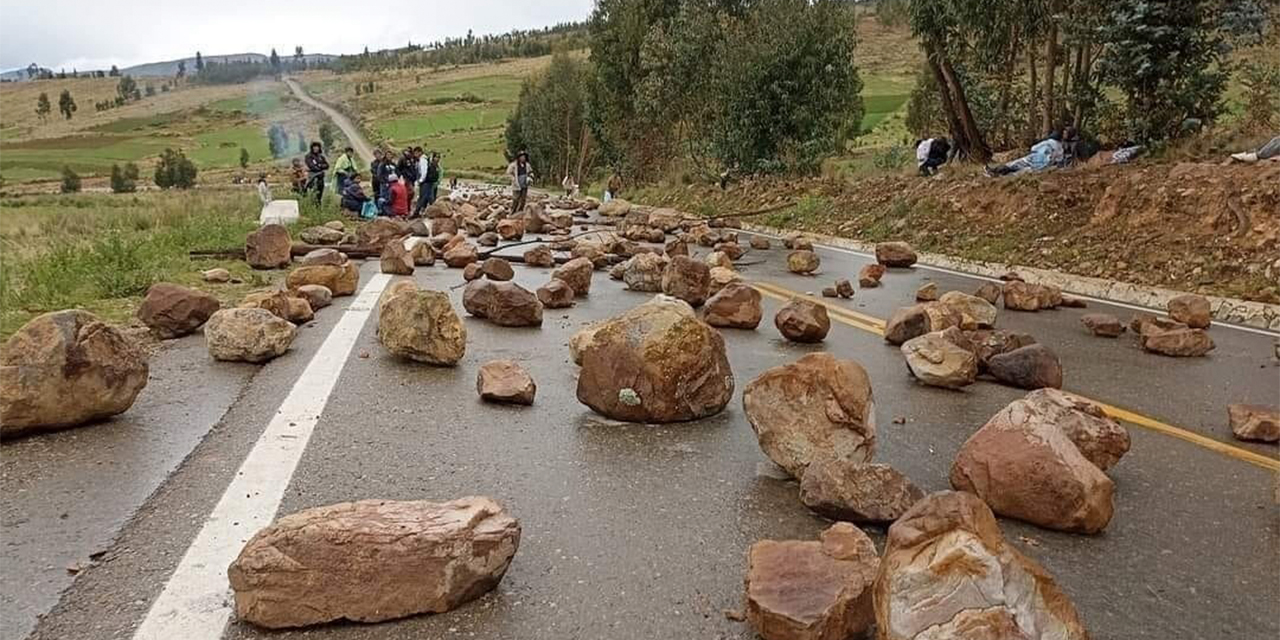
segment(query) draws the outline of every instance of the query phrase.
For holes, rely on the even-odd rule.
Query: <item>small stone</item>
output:
[[[921,302],[936,301],[938,298],[938,287],[936,283],[930,282],[920,285],[915,294],[915,300]]]
[[[771,246],[769,239],[761,236],[752,236],[749,242],[750,248],[758,250],[769,250]]]
[[[880,286],[880,281],[887,269],[881,264],[867,264],[860,269],[859,276],[859,286],[862,288],[875,288]]]
[[[536,394],[536,384],[528,373],[514,362],[507,360],[498,360],[486,363],[480,367],[477,377],[477,392],[483,400],[491,402],[526,405],[532,405]]]
[[[230,281],[231,275],[227,269],[223,268],[215,268],[207,270],[201,272],[203,280],[210,283],[226,283]]]
[[[828,287],[824,287],[821,291],[821,295],[826,298],[837,298],[838,296],[836,289],[833,285]]]
[[[1280,411],[1273,407],[1247,404],[1232,404],[1228,406],[1229,421],[1234,437],[1241,440],[1249,441],[1272,442],[1280,441]]]
[[[838,296],[845,299],[852,298],[855,294],[854,288],[849,280],[845,279],[840,279],[835,282],[835,291]]]
[[[1117,337],[1125,332],[1125,326],[1113,315],[1102,313],[1094,313],[1085,315],[1080,318],[1081,323],[1095,336],[1113,338]]]

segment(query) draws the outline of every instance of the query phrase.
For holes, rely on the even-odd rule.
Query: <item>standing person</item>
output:
[[[370,164],[371,184],[371,197],[376,200],[381,197],[382,189],[382,166],[384,162],[384,155],[383,150],[379,147],[375,147],[373,151],[374,158]]]
[[[611,176],[607,183],[605,201],[607,202],[620,197],[620,192],[622,188],[622,180],[620,175],[615,171]]]
[[[527,199],[529,187],[534,175],[534,170],[529,160],[528,153],[522,150],[517,155],[515,160],[510,163],[507,169],[507,175],[511,177],[513,196],[512,214],[517,213],[523,209]]]
[[[257,190],[263,205],[269,204],[273,198],[267,181],[266,173],[260,173],[257,182]]]
[[[301,159],[294,157],[291,163],[291,182],[294,193],[300,196],[304,194],[306,190],[306,170]]]
[[[308,189],[315,189],[315,198],[318,206],[321,202],[324,189],[325,173],[329,168],[329,164],[323,153],[322,145],[318,142],[311,142],[310,151],[306,156],[304,160],[308,173]]]
[[[951,147],[946,137],[937,137],[918,142],[916,148],[916,157],[918,165],[919,175],[926,177],[937,174],[940,167],[948,161],[950,155]]]
[[[390,194],[390,204],[389,206],[391,215],[395,217],[408,217],[410,210],[410,199],[409,190],[406,184],[406,180],[402,177],[392,174],[392,182],[389,190]]]
[[[405,181],[406,186],[411,203],[414,197],[414,188],[418,179],[417,160],[415,156],[415,150],[410,147],[406,147],[403,151],[400,159],[396,166],[398,176]]]
[[[356,172],[356,167],[353,158],[353,150],[349,145],[338,158],[334,165],[335,189],[338,194],[342,194],[345,191],[346,183]]]
[[[419,213],[436,201],[438,187],[442,172],[438,152],[432,152],[429,157],[424,156],[420,159],[419,168],[419,184],[420,194],[415,212]]]

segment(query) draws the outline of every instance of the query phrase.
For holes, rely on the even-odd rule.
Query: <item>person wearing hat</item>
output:
[[[363,190],[361,186],[358,173],[353,172],[349,177],[341,194],[341,208],[358,216],[361,212],[365,203],[370,200]]]
[[[512,213],[517,213],[525,207],[529,187],[534,177],[534,171],[526,151],[521,150],[507,168],[507,175],[511,177],[512,181],[513,198]]]
[[[310,152],[305,156],[304,161],[308,174],[307,181],[307,190],[315,189],[315,199],[317,206],[321,203],[324,189],[325,173],[329,168],[329,164],[323,153],[323,148],[320,142],[312,142],[310,146]]]

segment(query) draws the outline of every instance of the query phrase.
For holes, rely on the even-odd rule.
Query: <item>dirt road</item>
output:
[[[358,155],[362,158],[366,166],[373,161],[373,147],[366,139],[350,119],[333,107],[310,96],[297,81],[291,78],[284,78],[284,82],[301,101],[324,112],[340,129]]]

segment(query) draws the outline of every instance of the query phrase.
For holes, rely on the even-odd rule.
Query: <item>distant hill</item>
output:
[[[121,73],[137,77],[170,77],[176,75],[179,62],[185,62],[188,73],[195,73],[195,57],[187,58],[141,64],[121,69]],[[206,62],[224,63],[229,62],[251,62],[264,63],[269,60],[269,56],[258,53],[242,53],[238,54],[202,56]],[[10,82],[29,80],[26,67],[0,72],[0,81]],[[326,54],[304,54],[304,58],[308,64],[325,63],[338,57]],[[291,55],[280,55],[283,61],[291,61],[295,58]],[[92,71],[80,70],[81,76]],[[50,70],[41,68],[44,72]]]

